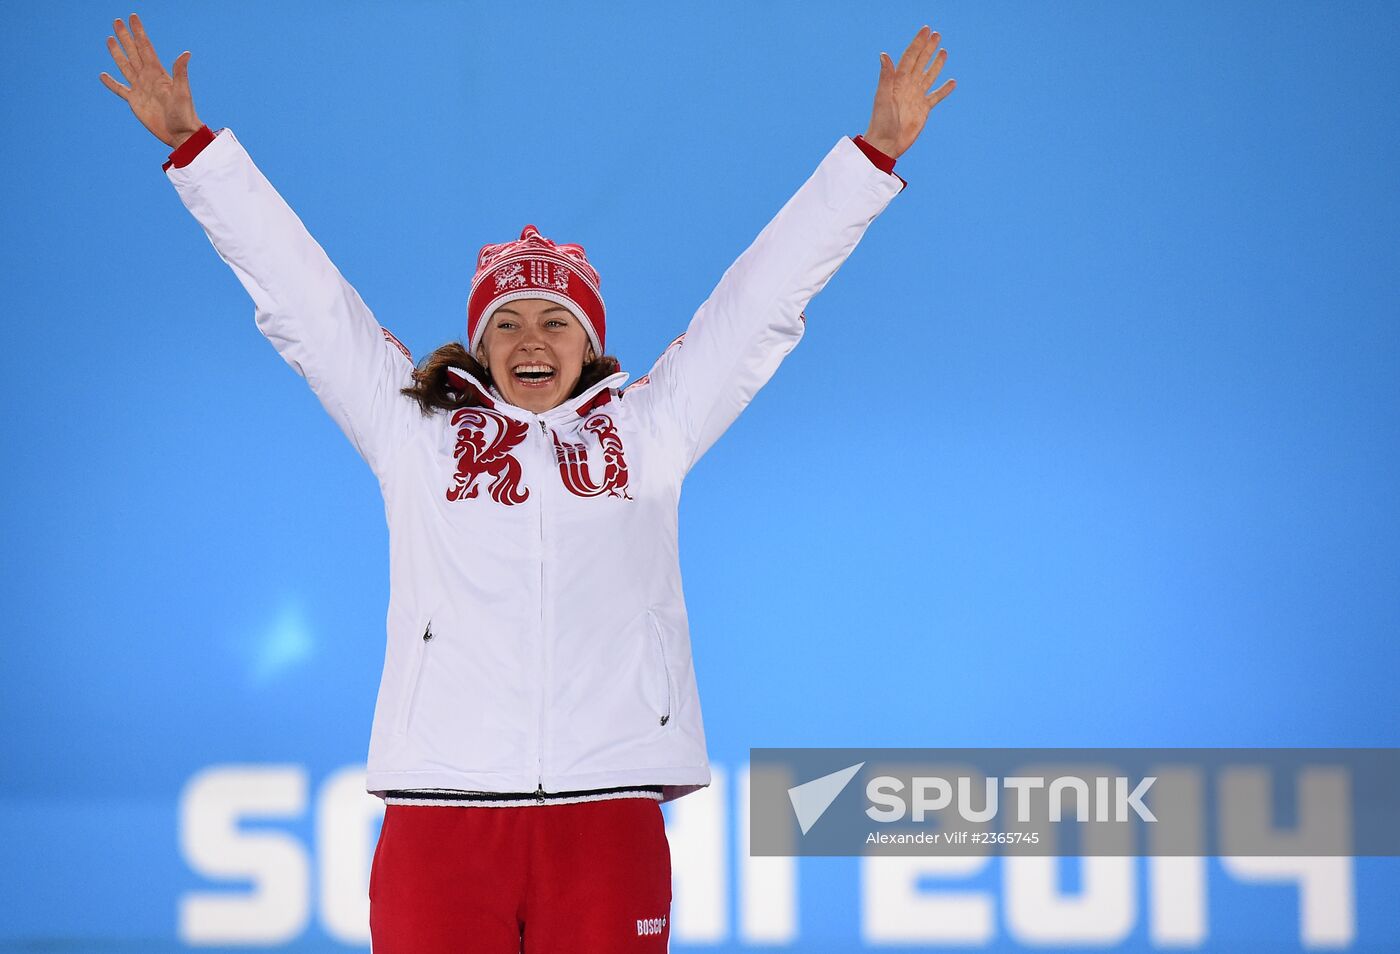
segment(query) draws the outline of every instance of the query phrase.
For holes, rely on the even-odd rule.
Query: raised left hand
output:
[[[946,60],[947,49],[936,50],[941,36],[926,26],[920,29],[896,65],[886,53],[880,53],[881,69],[869,127],[863,138],[882,152],[895,158],[906,152],[921,133],[931,110],[955,88],[957,82],[950,78],[931,94],[927,92],[937,78]]]

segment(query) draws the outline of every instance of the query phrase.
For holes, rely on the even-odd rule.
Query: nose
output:
[[[544,350],[544,343],[543,334],[537,330],[532,328],[526,330],[521,336],[518,347],[518,350],[525,353],[532,353]]]

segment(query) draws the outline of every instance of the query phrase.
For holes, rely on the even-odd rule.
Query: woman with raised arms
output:
[[[309,386],[379,479],[390,533],[390,583],[386,653],[370,737],[366,787],[387,804],[370,880],[370,926],[376,953],[567,951],[577,954],[667,950],[670,926],[670,856],[660,804],[706,786],[711,781],[677,551],[677,511],[682,479],[764,385],[805,332],[805,310],[904,184],[892,169],[955,82],[932,89],[946,58],[937,33],[921,28],[897,63],[882,53],[871,119],[863,136],[839,138],[808,178],[731,267],[649,372],[630,384],[606,349],[607,318],[599,273],[579,245],[556,242],[528,224],[516,239],[481,247],[467,295],[465,335],[416,363],[346,281],[228,127],[213,131],[195,115],[185,51],[167,74],[136,14],[106,41],[126,86],[103,72],[100,79],[171,152],[164,171],[179,197],[254,301],[256,326]]]

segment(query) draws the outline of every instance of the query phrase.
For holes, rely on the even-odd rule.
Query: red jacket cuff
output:
[[[894,158],[889,156],[866,141],[863,136],[859,135],[853,138],[855,143],[876,167],[888,173],[892,173],[896,162]]]
[[[207,125],[204,125],[170,154],[168,160],[163,163],[162,170],[169,170],[172,166],[179,168],[186,166],[215,138],[215,134],[211,131]]]
[[[853,141],[876,167],[889,174],[895,175],[902,182],[901,191],[908,183],[893,170],[897,159],[889,156],[866,141],[861,135],[857,135]]]

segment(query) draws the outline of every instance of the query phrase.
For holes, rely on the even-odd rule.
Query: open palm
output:
[[[173,74],[166,72],[137,15],[132,13],[130,31],[119,18],[115,22],[116,36],[108,36],[108,48],[119,70],[130,86],[124,86],[104,71],[99,78],[107,88],[127,102],[134,114],[153,135],[174,149],[203,125],[196,115],[188,80],[189,51],[182,53],[172,64]]]
[[[881,68],[869,129],[864,135],[865,140],[886,154],[896,158],[907,150],[921,133],[931,110],[955,88],[957,81],[949,79],[932,93],[927,92],[937,78],[946,60],[947,49],[938,50],[940,35],[924,25],[918,32],[896,65],[885,52],[880,54]]]

